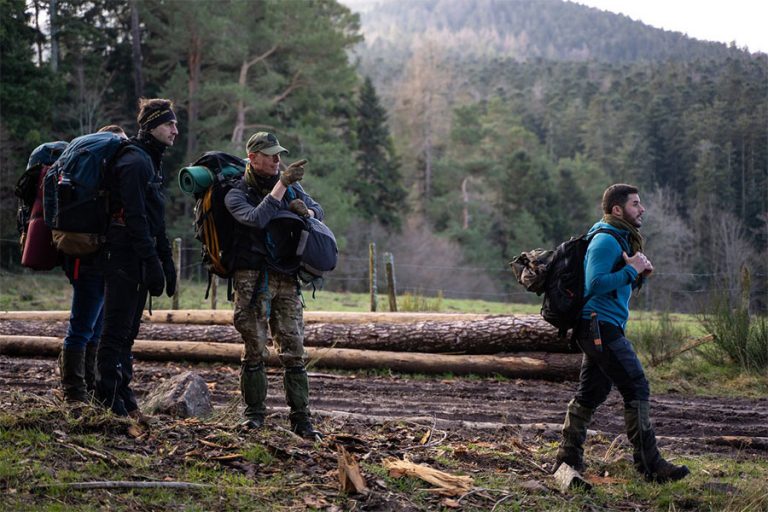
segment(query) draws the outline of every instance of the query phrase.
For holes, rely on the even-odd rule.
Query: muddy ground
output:
[[[530,439],[555,440],[567,402],[571,399],[576,387],[576,382],[553,382],[534,380],[513,380],[446,378],[404,375],[368,375],[345,372],[314,372],[310,370],[311,406],[320,424],[333,418],[342,418],[349,423],[380,423],[395,419],[408,419],[448,430],[460,437],[462,431],[491,431],[506,427],[518,430]],[[763,441],[768,432],[768,398],[748,399],[693,397],[668,389],[654,391],[652,398],[652,417],[661,446],[670,445],[686,454],[717,453],[734,453],[768,458],[768,448]],[[237,365],[168,363],[136,361],[134,387],[140,399],[159,382],[188,369],[197,372],[208,382],[215,408],[239,407],[238,370]],[[57,388],[59,378],[54,360],[0,356],[0,395],[22,390],[45,396]],[[614,391],[596,415],[593,428],[611,439],[624,431],[619,392]],[[280,370],[269,369],[268,405],[273,424],[287,426]],[[763,437],[751,446],[744,446],[722,436]]]
[[[660,444],[669,457],[698,461],[697,474],[681,487],[650,489],[632,487],[637,477],[631,466],[631,450],[622,434],[621,401],[615,392],[599,412],[587,446],[587,480],[602,490],[596,493],[563,492],[551,475],[562,414],[576,387],[576,382],[458,378],[310,371],[314,424],[327,435],[321,442],[305,441],[289,433],[279,370],[270,368],[267,429],[248,431],[238,427],[241,416],[237,365],[135,362],[135,388],[141,399],[162,380],[191,369],[207,381],[215,407],[214,417],[201,422],[154,415],[151,427],[135,430],[136,423],[104,413],[97,407],[70,408],[58,398],[58,376],[54,359],[0,356],[0,434],[6,444],[0,447],[8,461],[0,461],[0,510],[87,509],[146,511],[165,510],[408,511],[461,509],[469,511],[536,510],[762,510],[768,503],[763,484],[765,471],[759,468],[744,481],[744,473],[728,469],[731,464],[762,468],[768,459],[768,401],[691,397],[665,390],[653,396],[653,411]],[[469,488],[435,490],[432,484],[416,478],[401,478],[384,468],[395,459],[471,481]],[[341,446],[358,462],[367,489],[357,492],[339,487]],[[99,485],[162,485],[177,482],[200,487],[171,491],[125,488],[75,489],[84,482]]]

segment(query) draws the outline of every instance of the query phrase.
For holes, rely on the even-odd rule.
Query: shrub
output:
[[[425,312],[429,311],[434,312],[440,312],[443,308],[443,295],[442,291],[439,291],[436,297],[432,299],[424,296],[418,292],[412,294],[409,292],[404,293],[398,303],[398,310],[404,312]]]
[[[730,301],[726,298],[720,297],[714,301],[712,309],[703,315],[702,324],[707,332],[713,336],[714,345],[708,350],[701,351],[702,355],[712,364],[732,363],[749,372],[761,372],[768,369],[768,319],[764,317],[751,318],[746,306],[732,307]]]
[[[657,321],[646,321],[633,324],[632,332],[630,336],[637,349],[638,353],[645,356],[651,366],[655,366],[668,359],[670,355],[681,347],[686,339],[690,337],[690,330],[685,326],[676,324],[669,313],[664,312]]]

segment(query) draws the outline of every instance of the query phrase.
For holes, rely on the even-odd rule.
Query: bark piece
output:
[[[343,446],[338,445],[338,471],[340,486],[340,490],[345,493],[365,493],[368,489],[357,462],[353,456],[347,452]]]
[[[473,486],[473,479],[468,476],[456,476],[424,465],[416,464],[410,461],[391,458],[385,460],[383,464],[385,469],[389,471],[390,476],[396,477],[405,476],[416,477],[429,483],[437,487],[431,491],[448,496],[457,496],[465,494],[471,490]]]
[[[555,472],[554,477],[561,491],[565,493],[574,488],[583,488],[587,490],[591,489],[592,485],[583,478],[581,474],[569,465],[565,463],[561,463],[557,471]]]

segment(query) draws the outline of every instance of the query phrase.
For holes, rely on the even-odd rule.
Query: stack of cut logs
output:
[[[414,313],[310,312],[305,312],[305,339],[311,367],[354,370],[378,368],[404,372],[497,375],[508,377],[559,380],[578,378],[581,355],[569,352],[568,341],[558,337],[556,330],[536,315],[506,315]],[[240,336],[232,326],[232,310],[167,310],[145,314],[133,351],[137,359],[240,362],[242,344]],[[24,356],[49,356],[58,354],[66,331],[69,313],[65,311],[33,312],[0,312],[0,354]],[[272,350],[268,365],[279,365],[276,353]]]

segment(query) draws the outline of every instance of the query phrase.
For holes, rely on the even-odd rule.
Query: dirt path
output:
[[[556,439],[566,404],[572,397],[576,384],[529,380],[501,381],[490,379],[455,379],[445,380],[404,375],[378,376],[361,376],[348,373],[311,373],[312,407],[317,416],[346,415],[352,420],[381,422],[395,418],[418,418],[453,429],[497,429],[509,424],[522,425],[546,438]],[[681,444],[687,452],[729,452],[734,446],[697,446],[696,440],[716,436],[768,437],[768,399],[730,399],[685,396],[676,394],[656,395],[652,399],[654,425],[657,433],[665,442]],[[189,369],[199,372],[209,384],[215,406],[222,407],[239,401],[238,366],[222,364],[185,364],[138,361],[136,365],[135,389],[141,397],[158,382]],[[44,394],[58,386],[58,375],[52,359],[29,359],[0,356],[0,394],[21,390]],[[606,435],[617,436],[624,431],[620,396],[614,391],[608,401],[598,412],[593,427]],[[284,416],[284,400],[282,396],[281,373],[275,369],[269,369],[268,407]],[[766,454],[764,446],[756,451]]]

